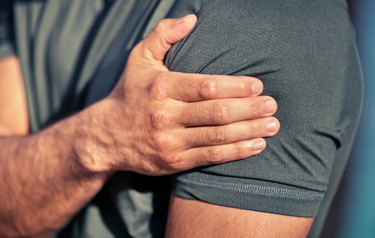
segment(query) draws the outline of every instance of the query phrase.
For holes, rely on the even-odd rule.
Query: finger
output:
[[[224,163],[238,160],[242,159],[258,154],[264,150],[266,146],[266,141],[261,138],[252,140],[237,142],[235,143],[222,145],[192,148],[185,151],[180,154],[179,159],[180,161],[184,161],[186,167],[193,168],[200,166]]]
[[[168,97],[186,102],[201,101],[211,99],[241,97],[255,96],[260,94],[263,90],[263,85],[260,80],[252,77],[240,76],[209,75],[171,72],[166,72],[159,77],[154,83],[151,92],[164,92],[164,95],[155,94],[161,98]]]
[[[185,37],[192,30],[196,23],[197,18],[194,14],[190,14],[183,17],[176,19],[165,19],[160,21],[155,28],[140,44],[143,52],[147,58],[159,61],[163,61],[165,55],[172,45]]]
[[[190,103],[187,103],[182,106],[182,111],[176,119],[179,124],[186,126],[219,125],[221,125],[246,120],[270,116],[276,112],[277,108],[276,102],[272,97],[266,96],[256,96],[258,97],[253,97],[233,99],[221,99]]]
[[[219,145],[233,143],[239,141],[243,141],[258,138],[274,136],[278,131],[280,127],[280,123],[275,117],[269,117],[265,118],[247,121],[233,123],[228,125],[215,127],[197,127],[185,129],[179,137],[180,138],[185,138],[185,143],[186,149],[194,147],[198,147],[214,145]]]

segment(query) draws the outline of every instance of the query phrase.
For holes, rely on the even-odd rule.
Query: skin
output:
[[[117,171],[130,171],[151,175],[162,175],[174,173],[199,166],[237,160],[259,153],[266,147],[265,141],[262,137],[273,136],[279,129],[279,121],[273,115],[278,107],[271,97],[259,96],[263,86],[259,80],[249,77],[235,77],[212,75],[198,75],[170,72],[163,64],[164,55],[172,45],[187,35],[196,23],[196,16],[190,15],[178,20],[169,19],[161,21],[153,32],[133,49],[123,74],[118,84],[109,96],[79,113],[37,133],[29,134],[25,95],[18,60],[13,57],[0,61],[0,88],[8,90],[6,94],[0,94],[1,109],[0,114],[0,192],[0,237],[49,237],[63,227],[102,187],[110,176]]]
[[[1,74],[0,83],[0,109],[0,135],[26,135],[29,129],[28,126],[28,115],[25,95],[22,80],[22,76],[19,63],[16,57],[9,57],[0,61],[0,76]]]
[[[172,197],[170,205],[166,236],[168,238],[178,237],[181,238],[208,238],[225,237],[274,238],[297,238],[306,237],[313,221],[313,218],[301,217],[297,217],[246,210],[227,207],[206,203],[200,201],[183,199],[172,195]]]

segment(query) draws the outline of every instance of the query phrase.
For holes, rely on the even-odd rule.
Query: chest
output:
[[[76,0],[56,1],[48,0],[46,1],[16,1],[14,10],[16,41],[16,45],[21,62],[28,96],[30,116],[34,130],[53,122],[54,118],[58,119],[83,107],[107,95],[121,74],[131,49],[142,37],[142,33],[148,25],[149,20],[160,0]]]

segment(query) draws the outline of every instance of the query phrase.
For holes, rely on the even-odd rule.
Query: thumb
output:
[[[145,57],[152,60],[163,61],[166,54],[173,44],[179,41],[185,37],[192,30],[196,23],[197,18],[194,14],[190,14],[183,17],[176,19],[165,19],[160,21],[155,28],[141,43],[141,49]]]

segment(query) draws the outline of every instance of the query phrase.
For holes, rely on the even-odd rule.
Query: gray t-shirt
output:
[[[134,45],[139,42],[158,20],[164,17],[176,17],[191,13],[198,14],[198,24],[187,38],[173,46],[165,60],[166,65],[174,71],[210,74],[249,75],[259,77],[265,85],[264,94],[273,96],[278,102],[279,108],[276,116],[280,119],[282,127],[277,136],[267,139],[267,149],[262,153],[246,160],[194,169],[175,176],[153,177],[129,173],[117,173],[98,194],[61,233],[60,237],[161,237],[164,230],[168,206],[168,197],[171,190],[178,196],[230,207],[296,216],[316,217],[310,236],[317,238],[345,167],[357,125],[361,102],[361,79],[353,32],[345,0],[262,0],[114,0],[16,1],[2,1],[0,17],[0,57],[15,53],[20,58],[27,92],[32,131],[37,131],[105,97],[116,83],[125,65],[129,53]]]

